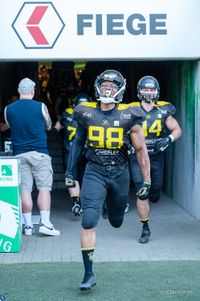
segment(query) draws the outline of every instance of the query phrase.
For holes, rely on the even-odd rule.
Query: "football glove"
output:
[[[151,184],[149,182],[145,182],[144,180],[142,187],[138,190],[136,194],[139,199],[142,200],[146,200],[148,197],[150,190],[150,188]]]
[[[68,188],[72,188],[76,187],[76,184],[74,179],[72,175],[72,174],[67,172],[65,178],[65,184]]]
[[[155,147],[155,151],[158,152],[162,152],[166,150],[172,142],[172,140],[171,136],[167,136],[169,137],[159,139],[156,143]]]

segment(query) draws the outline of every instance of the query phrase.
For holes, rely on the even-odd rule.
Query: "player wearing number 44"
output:
[[[146,119],[143,123],[143,128],[151,166],[151,186],[148,198],[142,200],[138,194],[137,197],[137,209],[142,225],[142,232],[138,242],[143,243],[147,243],[150,236],[150,231],[148,223],[149,217],[149,206],[148,199],[152,202],[158,202],[163,182],[164,160],[164,152],[172,142],[178,139],[181,135],[181,130],[179,125],[175,118],[171,116],[174,115],[176,110],[170,102],[159,101],[160,89],[157,79],[152,76],[145,76],[139,80],[137,87],[137,95],[141,102],[132,103],[143,109],[146,115]],[[136,155],[132,154],[130,158],[130,167],[133,181],[136,188],[136,194],[143,184],[143,180],[141,171],[137,161]]]
[[[96,233],[95,229],[101,214],[102,206],[106,198],[107,217],[111,225],[116,228],[120,227],[123,221],[124,213],[128,199],[130,178],[129,174],[128,159],[128,148],[130,144],[130,139],[135,149],[137,157],[143,176],[143,184],[138,194],[142,198],[147,198],[150,187],[150,166],[149,159],[143,132],[141,125],[145,117],[144,112],[139,108],[135,106],[130,107],[129,105],[119,104],[122,100],[125,89],[126,82],[122,75],[116,70],[106,70],[96,78],[94,86],[97,102],[80,104],[74,110],[74,118],[77,122],[77,129],[75,137],[70,150],[71,155],[69,156],[67,178],[68,187],[74,185],[74,168],[82,152],[83,147],[86,146],[85,153],[88,161],[83,179],[81,190],[81,201],[83,212],[82,218],[81,241],[82,254],[85,271],[84,277],[80,287],[81,290],[88,290],[97,284],[93,273],[92,266],[94,249],[96,241]],[[105,198],[109,191],[110,197]]]

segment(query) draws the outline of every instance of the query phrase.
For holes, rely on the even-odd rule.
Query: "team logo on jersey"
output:
[[[92,116],[91,112],[84,112],[83,115],[83,117],[88,117],[88,118],[92,117]]]
[[[103,119],[102,121],[102,125],[109,125],[109,121],[107,119]]]
[[[115,121],[114,122],[114,126],[119,126],[119,121],[117,120]]]
[[[167,114],[167,110],[164,110],[160,109],[161,114]]]
[[[130,114],[121,113],[120,115],[120,119],[131,119],[131,114],[129,113]]]
[[[146,119],[151,119],[151,115],[149,113],[147,116],[146,114]]]

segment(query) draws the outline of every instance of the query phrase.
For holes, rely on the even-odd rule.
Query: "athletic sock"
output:
[[[93,275],[93,268],[92,270],[93,262],[93,258],[94,248],[82,248],[81,251],[82,251],[82,255],[84,266],[85,272],[85,276],[88,276]]]
[[[78,196],[74,196],[72,197],[71,198],[71,199],[74,205],[75,202],[76,203],[80,203],[80,197]]]
[[[33,227],[32,218],[32,213],[31,212],[29,213],[23,213],[23,215],[25,226],[28,226]]]
[[[51,225],[50,218],[50,210],[42,210],[41,212],[40,210],[41,224],[47,225],[45,226],[49,226]]]
[[[140,219],[140,220],[143,225],[143,229],[148,229],[149,231],[149,224],[148,226],[149,217],[148,217],[144,219]]]

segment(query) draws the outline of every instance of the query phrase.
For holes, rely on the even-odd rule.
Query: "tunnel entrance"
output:
[[[81,81],[82,89],[93,97],[93,85],[95,77],[101,72],[107,69],[115,69],[120,71],[127,80],[127,89],[123,99],[126,103],[137,101],[137,97],[136,88],[138,80],[145,75],[153,75],[158,79],[160,86],[160,99],[171,102],[175,106],[177,111],[175,116],[181,126],[183,133],[182,138],[176,142],[166,155],[167,164],[165,170],[165,177],[163,189],[165,193],[181,206],[194,216],[200,218],[200,206],[198,202],[199,188],[196,182],[199,178],[199,140],[198,113],[200,93],[199,94],[200,65],[198,60],[177,61],[173,60],[168,60],[130,61],[94,61],[84,62],[84,67],[78,75]],[[0,87],[1,109],[1,120],[3,110],[10,95],[16,92],[17,86],[20,79],[24,77],[30,77],[39,84],[38,72],[40,65],[46,62],[16,62],[6,62],[0,63]],[[74,70],[75,61],[69,61],[61,62],[49,62],[50,72],[56,71],[58,75],[67,69]]]

